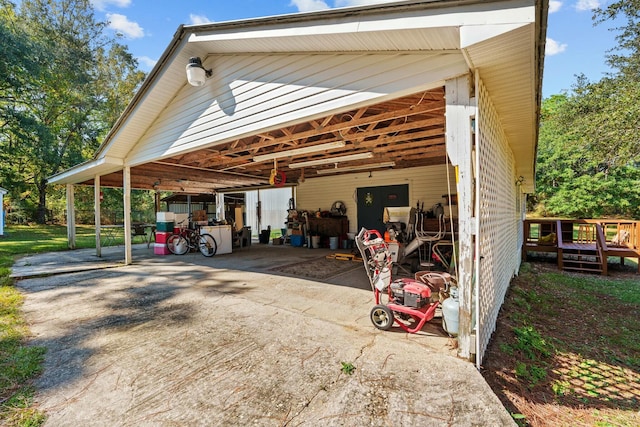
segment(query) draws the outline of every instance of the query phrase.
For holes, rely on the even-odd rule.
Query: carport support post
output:
[[[125,166],[123,170],[123,194],[124,216],[124,229],[125,251],[125,265],[130,265],[132,262],[131,231],[131,175],[129,166]]]
[[[94,179],[94,208],[95,218],[94,222],[95,226],[95,233],[96,255],[97,257],[101,257],[101,211],[100,188],[100,176],[96,175]]]
[[[458,171],[456,177],[458,201],[458,243],[459,247],[458,256],[459,321],[458,336],[458,354],[460,358],[471,359],[471,354],[475,352],[475,342],[473,332],[473,296],[474,223],[474,211],[472,155],[472,128],[471,123],[476,111],[471,94],[471,83],[470,76],[465,76],[446,81],[445,86],[446,110],[446,147],[449,158]]]
[[[224,193],[218,193],[217,197],[216,206],[216,216],[218,221],[220,221],[226,219],[225,216],[225,208],[224,210],[225,202],[225,197]]]
[[[71,250],[76,248],[75,213],[75,205],[74,188],[73,184],[66,184],[66,200],[67,204],[66,208],[67,212],[67,228],[68,246]]]

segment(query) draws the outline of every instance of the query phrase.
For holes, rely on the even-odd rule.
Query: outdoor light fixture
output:
[[[347,144],[343,141],[336,141],[334,142],[326,143],[317,145],[282,151],[270,153],[262,155],[257,155],[253,157],[253,162],[260,162],[288,157],[315,152],[344,147]]]
[[[186,67],[187,80],[191,85],[196,87],[204,85],[206,78],[211,77],[212,73],[212,69],[206,70],[203,66],[200,57],[191,57]]]
[[[341,168],[337,167],[328,169],[321,169],[317,171],[317,174],[324,175],[322,174],[327,174],[343,172],[357,171],[374,169],[378,168],[391,167],[395,166],[395,162],[390,161],[388,162],[372,163],[372,164],[352,166],[342,167]]]
[[[364,152],[355,154],[340,156],[302,162],[289,164],[289,168],[295,169],[296,168],[301,168],[309,166],[321,165],[328,164],[344,162],[363,159],[372,158],[374,155],[370,152]]]

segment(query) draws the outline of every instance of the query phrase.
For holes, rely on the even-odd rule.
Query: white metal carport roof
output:
[[[133,151],[161,114],[187,86],[184,68],[190,57],[212,58],[246,54],[274,54],[375,53],[461,55],[469,70],[481,70],[484,82],[491,94],[516,160],[518,173],[525,178],[525,190],[533,190],[538,112],[541,95],[542,69],[546,15],[543,0],[463,1],[437,0],[398,2],[372,6],[339,9],[228,22],[179,27],[164,53],[91,161],[82,164],[50,178],[49,182],[55,184],[90,183],[95,176],[116,172],[126,166],[135,166],[172,157],[172,162],[179,163],[178,156],[248,136],[243,128],[222,140],[210,139],[149,157]]]

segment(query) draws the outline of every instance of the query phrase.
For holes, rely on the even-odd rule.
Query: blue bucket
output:
[[[290,237],[291,245],[296,247],[300,247],[303,246],[303,241],[304,239],[302,235],[291,235]]]

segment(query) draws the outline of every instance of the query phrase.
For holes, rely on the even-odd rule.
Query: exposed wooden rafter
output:
[[[364,151],[373,153],[374,158],[339,164],[342,166],[362,166],[366,164],[392,160],[396,164],[395,168],[402,168],[429,165],[444,161],[446,154],[444,143],[444,90],[441,88],[381,103],[310,120],[266,133],[262,133],[205,148],[147,164],[131,167],[131,185],[135,188],[185,192],[213,192],[225,189],[251,188],[267,185],[274,164],[273,160],[257,162],[252,159],[258,155],[274,153],[336,141],[344,141],[346,146],[327,152],[316,152],[277,159],[277,168],[286,171],[288,182],[295,182],[303,176],[314,177],[317,170],[335,168],[334,164],[314,166],[303,169],[288,169],[288,163],[327,159]],[[101,177],[101,184],[105,186],[122,186],[122,173],[114,173]]]

